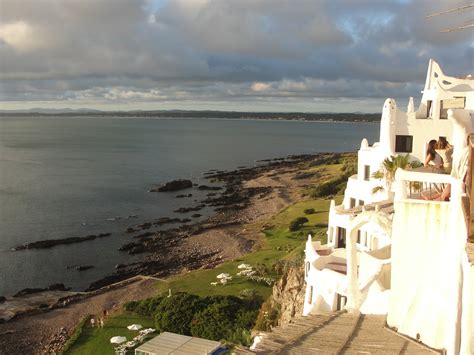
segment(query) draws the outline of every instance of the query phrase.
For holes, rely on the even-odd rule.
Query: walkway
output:
[[[275,354],[406,354],[434,354],[438,353],[412,341],[404,338],[385,328],[385,316],[369,315],[353,315],[343,311],[333,313],[327,313],[295,318],[291,324],[275,328],[273,332],[265,334],[263,339],[257,346],[254,353]],[[245,354],[244,350],[240,354]]]

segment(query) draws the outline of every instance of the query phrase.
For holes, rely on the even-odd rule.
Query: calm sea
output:
[[[139,257],[117,251],[117,247],[132,239],[124,230],[129,226],[156,218],[176,216],[172,211],[181,206],[190,206],[198,195],[188,199],[176,199],[175,194],[147,193],[152,186],[177,178],[188,178],[202,183],[202,174],[211,169],[233,169],[239,166],[254,166],[257,160],[305,153],[355,151],[365,136],[371,143],[377,138],[379,125],[367,123],[348,123],[207,119],[105,118],[101,117],[4,117],[0,122],[0,295],[10,295],[25,287],[41,287],[60,282],[77,289],[84,289],[91,282],[112,272],[116,264],[130,262]],[[71,237],[110,232],[113,236],[77,244],[58,246],[51,249],[39,250],[9,251],[14,246],[39,240]],[[80,272],[67,266],[93,264],[93,269]],[[134,214],[136,218],[125,218]]]

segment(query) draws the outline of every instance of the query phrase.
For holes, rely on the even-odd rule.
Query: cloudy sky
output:
[[[464,25],[474,20],[474,10],[426,19],[426,15],[468,4],[473,1],[393,0],[110,0],[0,0],[0,109],[16,109],[36,107],[119,109],[209,109],[255,111],[302,111],[379,112],[385,97],[397,98],[404,107],[408,96],[420,97],[429,58],[437,60],[448,75],[465,75],[473,72],[474,31],[469,30],[440,34],[442,29]]]

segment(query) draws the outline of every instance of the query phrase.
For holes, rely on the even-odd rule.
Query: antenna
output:
[[[463,12],[474,8],[474,4],[471,4],[467,5],[448,10],[447,10],[429,15],[425,17],[425,19],[429,19],[434,17],[453,13],[458,12]],[[451,28],[446,29],[439,31],[442,33],[446,33],[464,30],[472,28],[474,28],[474,23],[472,23],[467,25]]]

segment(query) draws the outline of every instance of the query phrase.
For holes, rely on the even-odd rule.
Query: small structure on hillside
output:
[[[164,355],[168,354],[185,355],[203,355],[205,354],[214,355],[219,353],[223,350],[220,342],[178,334],[168,332],[164,332],[135,349],[135,355]]]

